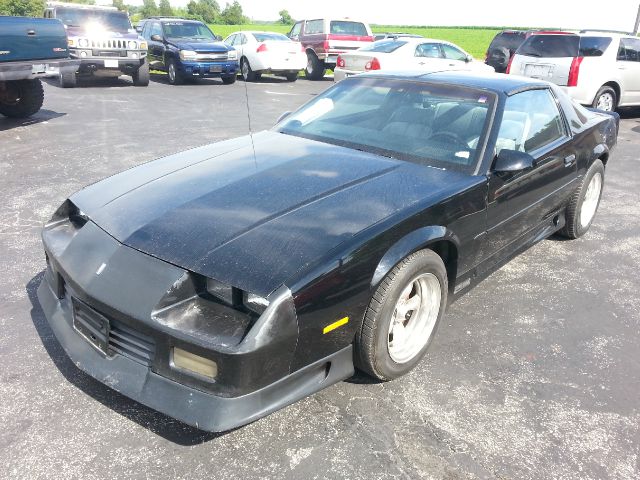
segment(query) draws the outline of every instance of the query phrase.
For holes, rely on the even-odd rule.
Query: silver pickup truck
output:
[[[44,91],[40,78],[74,74],[80,62],[69,57],[65,28],[59,20],[4,16],[0,16],[0,114],[8,117],[23,118],[30,116],[39,111],[43,103]]]

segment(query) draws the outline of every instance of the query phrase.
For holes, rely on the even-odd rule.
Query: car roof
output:
[[[403,79],[414,81],[422,81],[426,83],[439,83],[454,84],[476,89],[489,90],[499,94],[511,95],[525,90],[534,89],[547,88],[550,84],[544,81],[515,75],[508,75],[493,73],[483,73],[461,70],[444,70],[425,73],[424,71],[372,72],[364,74],[358,75],[358,77]]]

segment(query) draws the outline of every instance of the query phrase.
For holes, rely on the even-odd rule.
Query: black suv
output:
[[[503,30],[496,35],[490,44],[486,53],[485,63],[491,66],[499,73],[505,73],[510,59],[518,48],[534,31],[530,30]]]

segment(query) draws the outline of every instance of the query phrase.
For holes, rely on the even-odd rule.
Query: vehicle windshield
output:
[[[474,171],[486,133],[488,120],[496,99],[493,94],[464,87],[394,79],[358,78],[349,78],[340,82],[317,97],[274,127],[279,132],[444,169],[449,169],[470,173]]]
[[[188,39],[192,41],[210,42],[217,40],[215,36],[207,26],[201,23],[191,22],[172,22],[163,22],[163,29],[166,37],[176,39]]]
[[[518,54],[529,56],[548,58],[575,57],[579,56],[586,57],[601,56],[612,41],[611,37],[582,36],[574,35],[549,34],[547,35],[533,35],[526,40],[517,51]]]
[[[371,44],[364,47],[360,48],[360,51],[365,51],[385,53],[389,53],[393,52],[408,42],[392,39],[390,40],[382,40],[374,42]]]
[[[253,35],[258,42],[271,41],[287,41],[287,42],[291,41],[290,38],[282,34],[276,33],[254,33]]]
[[[93,24],[106,30],[118,32],[126,32],[132,28],[128,15],[124,12],[107,10],[95,10],[83,8],[74,8],[65,7],[56,9],[56,17],[62,21],[67,27],[91,27]]]
[[[362,36],[367,36],[368,34],[367,30],[364,24],[359,22],[345,21],[330,21],[330,33],[333,34],[349,35]]]

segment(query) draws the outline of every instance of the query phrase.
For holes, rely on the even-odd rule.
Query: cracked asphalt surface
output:
[[[332,83],[300,80],[294,84],[269,79],[248,86],[249,111],[243,82],[227,87],[215,79],[174,88],[156,76],[148,88],[134,88],[125,80],[94,82],[72,90],[62,90],[53,83],[45,85],[45,108],[29,121],[18,122],[0,117],[0,396],[0,478],[25,479],[54,478],[261,478],[608,479],[640,479],[640,158],[640,112],[625,112],[617,148],[607,167],[604,196],[590,233],[577,241],[545,240],[502,268],[450,308],[426,357],[410,375],[389,383],[370,383],[364,375],[338,384],[248,426],[218,436],[198,431],[123,397],[79,371],[65,355],[45,321],[35,295],[45,264],[39,236],[40,227],[69,194],[106,176],[154,158],[248,132],[250,118],[253,132],[270,127],[282,112],[293,109]]]

